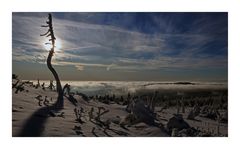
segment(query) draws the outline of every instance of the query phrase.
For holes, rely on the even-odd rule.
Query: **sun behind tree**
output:
[[[59,108],[63,108],[64,104],[63,99],[63,90],[61,84],[60,79],[57,73],[54,68],[53,68],[51,63],[52,57],[55,51],[56,45],[57,47],[56,37],[54,35],[52,20],[52,15],[50,14],[49,13],[48,18],[47,25],[43,25],[40,27],[47,27],[49,28],[47,32],[46,33],[41,35],[42,36],[50,37],[51,38],[47,40],[51,42],[49,43],[50,42],[45,43],[45,45],[49,45],[51,46],[48,56],[47,61],[47,65],[49,69],[52,73],[56,81],[57,87],[58,96],[57,105],[56,103],[58,109]]]

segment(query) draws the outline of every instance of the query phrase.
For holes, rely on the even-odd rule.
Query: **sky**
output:
[[[92,13],[57,12],[53,13],[53,26],[57,44],[57,48],[53,57],[52,63],[59,75],[61,80],[100,81],[228,81],[228,14],[223,12],[201,12],[197,13],[191,12],[167,12],[156,12],[108,13]],[[47,32],[46,28],[40,28],[47,22],[48,13],[28,12],[13,12],[12,17],[12,72],[18,75],[21,79],[32,80],[38,79],[49,80],[54,78],[48,69],[46,63],[49,49],[44,44],[48,39],[39,35]]]

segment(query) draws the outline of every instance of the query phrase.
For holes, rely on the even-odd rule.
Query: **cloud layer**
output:
[[[54,28],[57,39],[61,39],[62,43],[62,49],[56,53],[53,62],[55,65],[64,66],[72,66],[77,71],[83,72],[87,69],[100,69],[109,73],[113,71],[134,72],[151,71],[186,70],[207,71],[210,69],[221,69],[227,80],[227,39],[227,13],[53,13]],[[39,26],[45,23],[47,14],[45,13],[13,13],[13,60],[19,62],[37,63],[41,64],[45,63],[48,50],[44,50],[43,42],[45,38],[38,36],[46,31]]]

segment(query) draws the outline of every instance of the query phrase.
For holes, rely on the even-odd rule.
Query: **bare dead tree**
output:
[[[58,93],[57,108],[63,108],[63,103],[64,105],[63,98],[63,91],[59,77],[57,73],[53,67],[51,63],[52,58],[54,53],[55,43],[56,37],[55,39],[54,33],[52,21],[52,15],[50,14],[48,14],[48,21],[46,21],[46,24],[48,25],[43,25],[40,27],[44,27],[48,28],[48,31],[44,34],[39,35],[42,36],[50,37],[49,42],[50,40],[50,43],[46,43],[44,44],[48,44],[52,45],[51,50],[49,52],[47,60],[47,65],[49,69],[52,73],[56,81],[56,88]]]

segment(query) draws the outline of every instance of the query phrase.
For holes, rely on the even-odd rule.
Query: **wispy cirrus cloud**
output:
[[[177,13],[173,14],[169,13],[139,13],[72,13],[53,13],[54,19],[54,28],[57,39],[61,39],[63,47],[54,57],[53,64],[61,66],[73,66],[78,71],[84,72],[85,68],[91,68],[102,69],[109,73],[115,70],[139,72],[143,71],[152,70],[157,71],[167,69],[190,69],[194,70],[203,69],[220,69],[227,68],[227,17],[225,13],[216,14],[198,13],[200,14],[189,13]],[[13,13],[13,61],[25,61],[31,63],[45,63],[47,54],[47,50],[44,49],[43,44],[44,39],[38,35],[45,32],[40,26],[46,21],[46,13]]]

